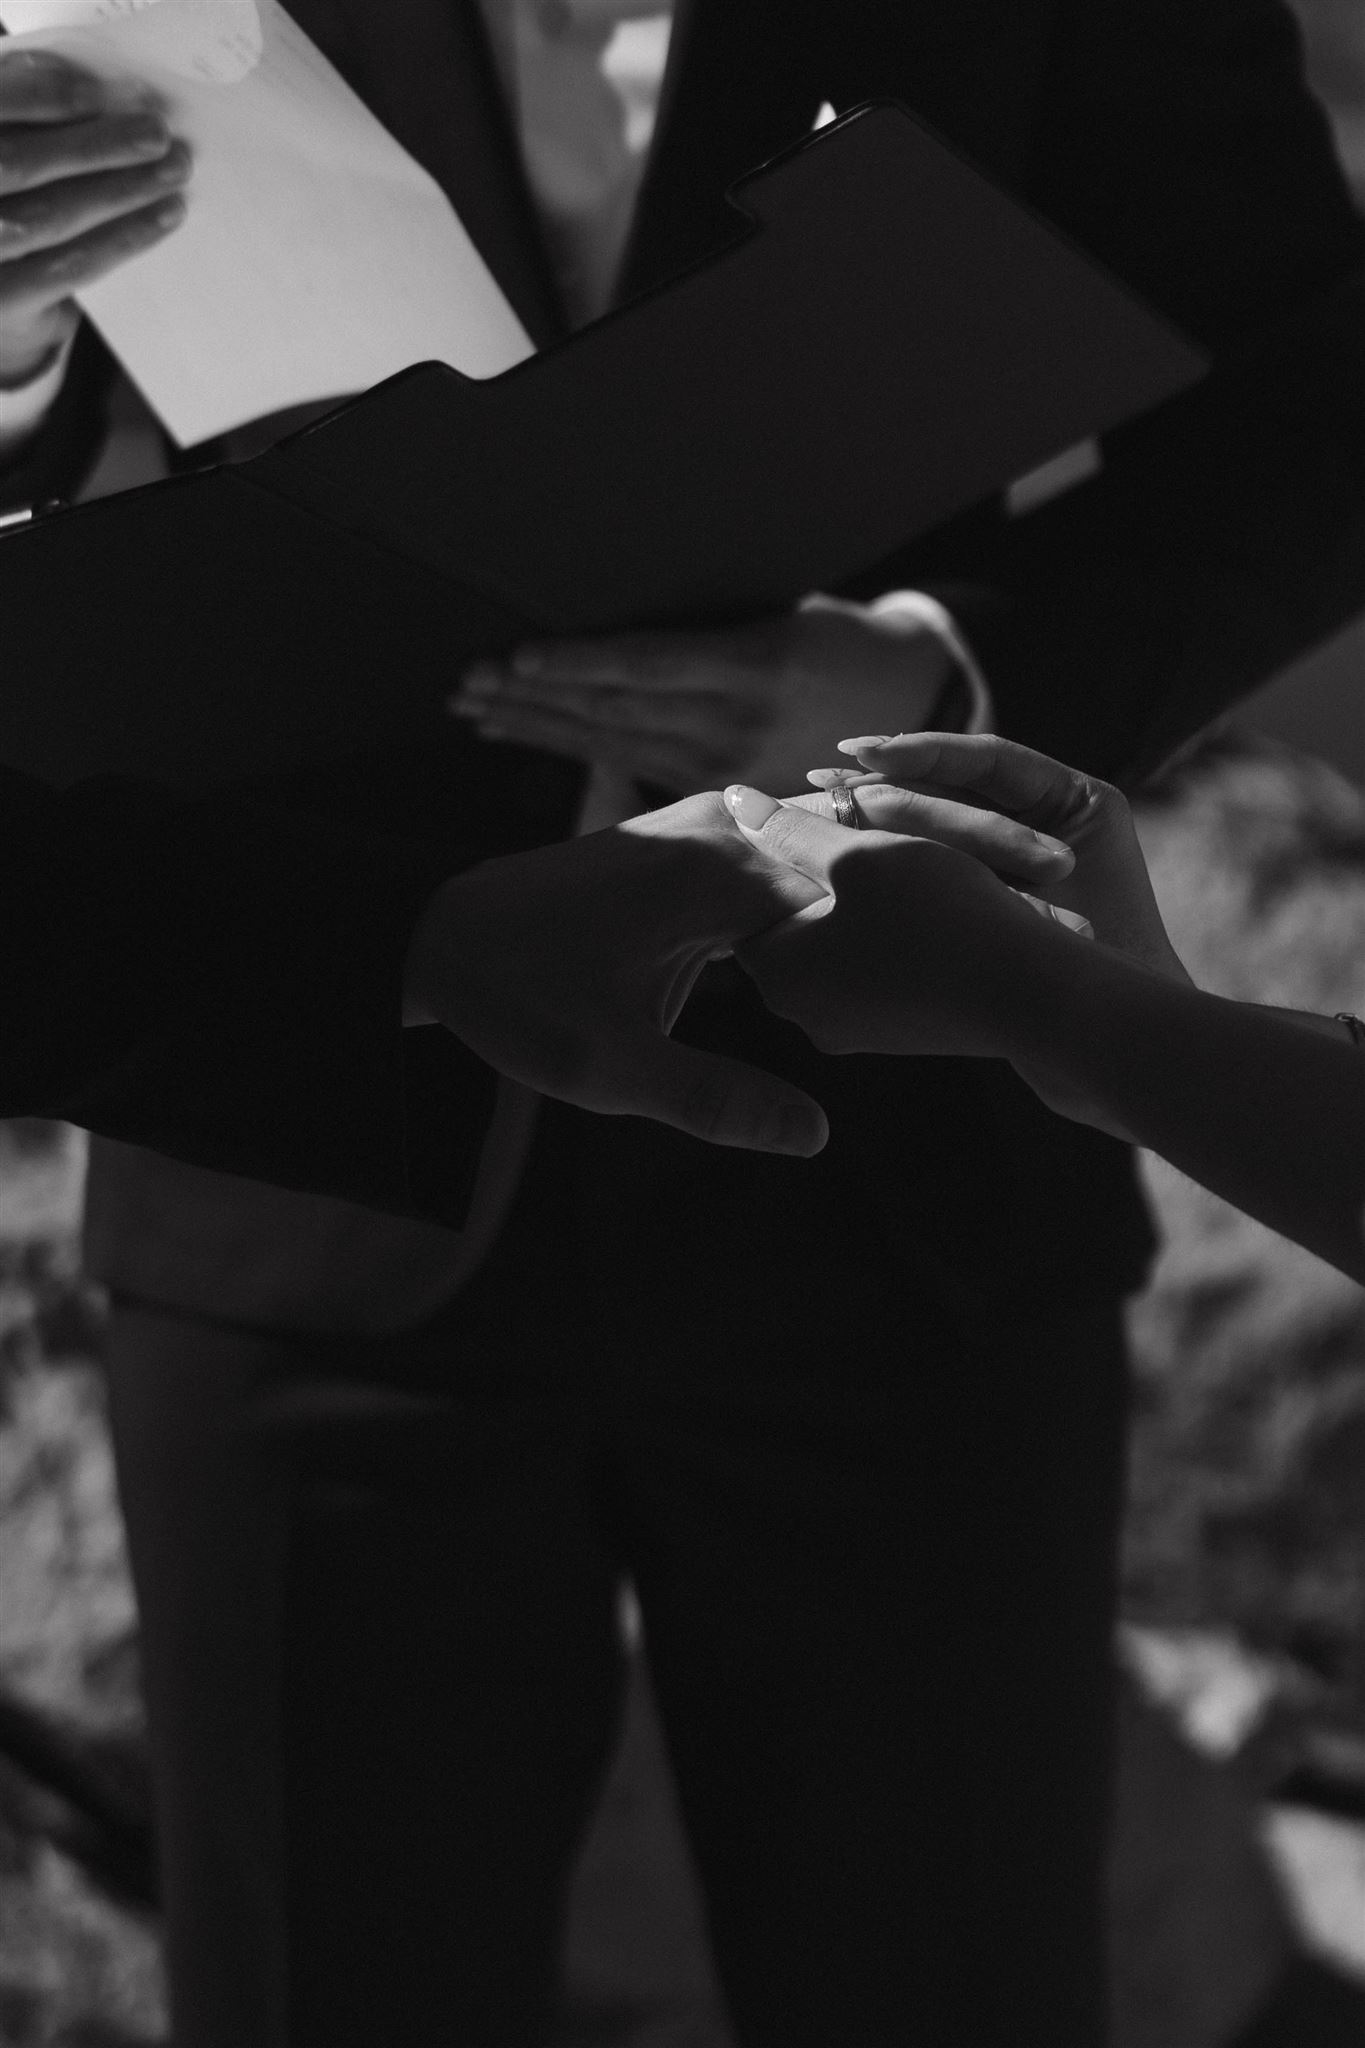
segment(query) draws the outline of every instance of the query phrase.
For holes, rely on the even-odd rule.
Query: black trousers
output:
[[[730,1157],[636,1124],[551,1110],[513,1220],[484,1273],[436,1324],[380,1343],[295,1340],[197,1323],[133,1302],[116,1306],[108,1352],[115,1439],[141,1613],[166,1888],[176,2048],[499,2048],[547,2037],[567,1874],[613,1751],[625,1680],[616,1601],[623,1576],[636,1584],[655,1687],[725,1994],[743,2048],[1094,2047],[1103,2039],[1102,1870],[1107,1801],[1114,1541],[1121,1491],[1123,1375],[1116,1303],[1032,1293],[1006,1304],[920,1270],[879,1233],[875,1190],[833,1222],[808,1213],[802,1162]]]

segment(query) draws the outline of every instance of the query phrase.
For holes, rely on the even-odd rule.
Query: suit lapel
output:
[[[740,218],[724,195],[740,177],[810,128],[821,101],[806,14],[820,10],[816,0],[687,0],[670,61],[660,121],[642,185],[621,275],[620,298],[631,297],[681,270],[743,231]]]
[[[965,11],[960,0],[690,0],[623,270],[621,297],[646,289],[742,232],[738,216],[725,202],[724,192],[755,166],[808,133],[821,104],[829,100],[841,112],[866,99],[898,98],[1005,184],[1026,189],[1034,145],[1039,92],[1051,45],[1057,0],[977,0]]]
[[[541,347],[565,332],[566,326],[477,0],[286,0],[288,9],[392,134],[436,178],[532,337]]]

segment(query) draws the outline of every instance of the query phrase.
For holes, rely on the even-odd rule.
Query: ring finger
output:
[[[1003,878],[1027,881],[1037,887],[1058,882],[1071,873],[1075,858],[1069,847],[1009,817],[968,804],[909,791],[895,784],[844,785],[868,828],[929,839],[973,856]],[[824,817],[834,818],[836,808],[828,791],[789,800]]]

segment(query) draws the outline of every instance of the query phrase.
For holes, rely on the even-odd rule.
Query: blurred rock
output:
[[[1365,1330],[1365,1293],[1326,1265],[1196,1187],[1159,1161],[1147,1159],[1143,1172],[1163,1244],[1150,1284],[1130,1309],[1136,1395],[1124,1575],[1130,1616],[1166,1629],[1196,1625],[1231,1632],[1248,1646],[1316,1670],[1365,1730]],[[1230,996],[1322,1011],[1365,1010],[1365,795],[1319,762],[1229,730],[1189,756],[1140,808],[1139,828],[1172,937],[1198,983]]]
[[[1172,1717],[1146,1696],[1138,1681],[1125,1675],[1120,1692],[1119,1750],[1111,1879],[1111,1968],[1114,2048],[1227,2048],[1270,1997],[1290,1961],[1293,1948],[1289,1915],[1257,1831],[1255,1811],[1230,1773],[1185,1741]]]

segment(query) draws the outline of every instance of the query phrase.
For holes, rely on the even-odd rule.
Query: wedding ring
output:
[[[836,821],[839,825],[855,830],[860,829],[862,820],[860,810],[852,793],[845,785],[837,783],[830,786],[829,793],[833,803]]]

